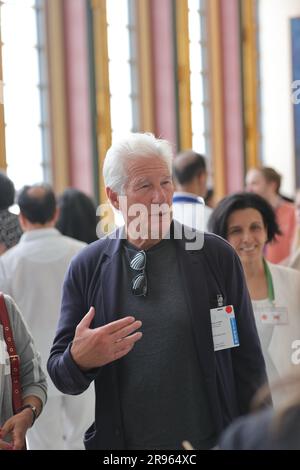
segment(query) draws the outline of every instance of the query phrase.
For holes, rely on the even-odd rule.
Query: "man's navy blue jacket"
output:
[[[259,387],[267,381],[264,361],[256,328],[251,304],[241,264],[234,250],[227,242],[213,234],[205,234],[204,246],[201,250],[189,251],[185,249],[186,240],[171,239],[169,243],[175,243],[182,282],[191,319],[199,361],[199,369],[204,381],[217,435],[236,417],[248,412],[251,399]],[[88,449],[126,449],[122,419],[118,374],[119,360],[88,372],[82,372],[73,361],[70,350],[76,327],[91,306],[95,307],[96,314],[91,327],[99,327],[118,319],[123,310],[119,300],[121,268],[121,254],[122,240],[106,238],[97,241],[87,247],[74,258],[65,279],[60,320],[48,363],[48,371],[55,385],[61,392],[69,394],[81,394],[94,379],[96,396],[95,423],[90,427],[85,436],[85,444]],[[214,352],[210,313],[210,309],[218,306],[217,297],[220,293],[223,297],[225,305],[234,305],[240,343],[240,347]]]

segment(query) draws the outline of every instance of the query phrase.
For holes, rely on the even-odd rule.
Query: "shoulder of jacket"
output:
[[[89,266],[94,267],[101,259],[105,254],[109,241],[108,239],[100,239],[88,245],[82,247],[82,249],[76,254],[71,263],[72,267]]]

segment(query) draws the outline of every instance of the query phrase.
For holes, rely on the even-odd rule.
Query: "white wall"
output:
[[[262,126],[262,142],[263,164],[273,167],[283,175],[282,191],[288,195],[293,195],[295,188],[295,159],[292,103],[291,98],[292,71],[291,56],[291,44],[290,19],[300,16],[300,0],[258,0],[259,12],[259,35],[261,88]]]

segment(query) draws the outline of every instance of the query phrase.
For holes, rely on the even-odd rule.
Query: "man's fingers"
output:
[[[134,334],[125,338],[117,343],[117,347],[114,354],[114,360],[120,359],[121,358],[128,354],[133,348],[136,342],[140,340],[142,337],[142,332],[138,332]]]
[[[85,329],[89,328],[92,321],[95,315],[95,308],[93,307],[92,306],[86,315],[85,315],[77,326],[78,329]]]
[[[116,343],[115,351],[116,353],[128,347],[130,347],[132,346],[143,337],[141,332],[138,332],[124,338]]]
[[[4,441],[0,439],[0,450],[13,450],[13,445]]]
[[[0,449],[5,450],[11,450],[13,449],[13,445],[12,443],[8,443],[3,440],[13,429],[13,428],[8,421],[3,426],[0,431]]]
[[[23,432],[15,432],[14,435],[14,440],[13,449],[16,450],[21,450],[24,448],[25,442],[25,437]]]
[[[121,340],[131,334],[138,329],[140,329],[142,325],[142,322],[140,321],[136,321],[134,322],[128,326],[125,327],[113,334],[113,338],[112,339],[116,342]]]
[[[10,418],[3,426],[1,429],[0,437],[1,439],[5,438],[8,434],[12,432],[13,428],[13,424],[12,426]]]
[[[134,345],[135,344],[131,344],[131,345],[128,346],[128,344],[126,347],[119,350],[115,352],[114,356],[114,360],[117,360],[123,357],[129,353],[132,349]]]
[[[113,334],[117,332],[123,328],[128,326],[132,324],[135,320],[135,318],[131,316],[109,323],[102,328],[105,329],[108,334]]]

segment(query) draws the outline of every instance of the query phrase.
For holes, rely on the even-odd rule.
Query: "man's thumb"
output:
[[[95,315],[95,308],[93,307],[91,307],[87,314],[84,316],[78,325],[78,326],[80,329],[84,329],[89,328],[90,325]]]

